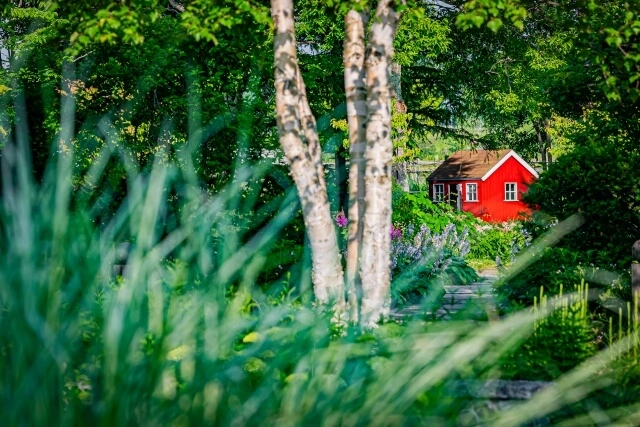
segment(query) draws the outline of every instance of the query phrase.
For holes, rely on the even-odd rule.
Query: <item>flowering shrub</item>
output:
[[[464,228],[462,232],[458,233],[454,224],[448,224],[441,233],[432,233],[427,226],[423,225],[417,229],[412,225],[407,226],[405,234],[395,232],[398,237],[394,238],[394,231],[392,227],[391,264],[391,269],[394,280],[392,284],[392,294],[397,300],[404,301],[413,299],[422,295],[427,291],[431,281],[446,274],[448,279],[455,284],[465,283],[479,279],[474,270],[468,266],[464,260],[470,249],[468,228]]]
[[[520,222],[510,221],[501,223],[481,223],[474,226],[470,237],[471,245],[471,250],[470,257],[473,259],[495,259],[497,263],[513,261],[515,255],[523,249],[531,244],[532,235]]]
[[[348,223],[348,220],[344,212],[345,211],[341,211],[336,215],[335,220],[338,227],[343,228],[347,227]]]
[[[392,223],[390,230],[390,233],[392,241],[395,240],[401,239],[402,237],[402,229],[398,227],[397,229]]]
[[[486,260],[494,260],[497,256],[503,261],[507,262],[513,253],[526,246],[527,236],[523,234],[527,230],[520,222],[512,221],[500,223],[489,223],[481,220],[466,212],[454,211],[447,203],[433,203],[428,197],[428,193],[407,193],[397,188],[393,194],[393,223],[412,223],[418,226],[424,224],[433,232],[443,232],[446,227],[452,224],[459,230],[468,229],[468,239],[471,247],[467,259]]]
[[[436,274],[440,271],[445,271],[451,262],[450,255],[456,255],[463,257],[469,252],[468,229],[464,229],[463,233],[458,237],[454,224],[448,224],[441,234],[434,233],[424,224],[416,232],[413,225],[408,225],[406,238],[392,241],[391,254],[391,272],[401,271],[415,263],[428,263],[432,265],[432,274]]]
[[[434,233],[424,224],[417,228],[412,224],[405,227],[391,224],[389,232],[391,239],[391,255],[392,293],[395,300],[406,301],[420,297],[428,290],[429,284],[433,279],[445,276],[450,283],[457,284],[462,284],[480,279],[474,270],[468,266],[464,258],[470,253],[469,228],[465,226],[460,234],[457,230],[455,224],[449,223],[443,229],[441,233]],[[348,220],[342,210],[333,217],[338,227],[342,250],[344,253],[348,229]]]

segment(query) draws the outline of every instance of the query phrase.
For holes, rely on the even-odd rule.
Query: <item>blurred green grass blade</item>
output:
[[[541,255],[544,248],[552,246],[562,239],[566,235],[583,225],[585,220],[580,214],[574,214],[553,227],[542,236],[534,241],[529,248],[517,256],[515,261],[501,277],[495,285],[498,286],[518,274],[531,264]]]
[[[612,384],[613,379],[602,374],[603,371],[621,351],[625,351],[632,342],[638,337],[634,334],[629,334],[606,349],[601,351],[593,357],[584,362],[577,368],[561,377],[552,385],[536,394],[527,402],[505,412],[491,423],[496,426],[508,426],[519,425],[527,421],[548,415],[564,407],[580,401],[585,398],[591,393]]]

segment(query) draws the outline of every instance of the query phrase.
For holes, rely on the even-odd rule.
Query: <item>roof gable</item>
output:
[[[427,180],[445,180],[468,179],[475,179],[485,181],[510,158],[514,158],[517,161],[537,179],[538,175],[534,169],[512,150],[508,149],[501,150],[478,150],[474,151],[468,150],[458,151],[445,160],[437,169],[430,174]]]
[[[486,174],[482,176],[481,180],[484,181],[503,165],[509,158],[513,158],[517,161],[528,171],[536,178],[538,178],[538,173],[526,162],[516,153],[512,149],[510,152],[497,162]]]

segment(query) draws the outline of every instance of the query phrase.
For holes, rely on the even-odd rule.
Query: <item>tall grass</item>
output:
[[[15,101],[15,131],[5,138],[2,159],[0,296],[0,417],[3,425],[178,425],[201,424],[244,425],[395,425],[416,424],[443,425],[465,423],[459,416],[470,403],[453,395],[451,385],[459,379],[496,377],[499,358],[530,335],[542,315],[523,311],[491,324],[469,322],[386,324],[371,332],[331,323],[331,313],[323,313],[308,303],[309,295],[282,292],[275,302],[258,288],[257,279],[270,254],[269,250],[298,207],[292,190],[256,212],[246,198],[245,184],[266,173],[269,163],[238,163],[234,177],[222,191],[211,195],[198,184],[189,157],[172,162],[157,160],[149,170],[141,170],[117,138],[107,116],[94,132],[108,142],[90,170],[78,180],[73,177],[73,99],[63,100],[59,145],[70,148],[56,153],[43,182],[37,185],[30,176],[27,135],[19,95]],[[606,368],[610,354],[627,345],[624,340],[567,375],[530,402],[486,422],[515,426],[553,413],[586,398],[593,391],[611,384]],[[105,197],[97,184],[109,160],[122,161],[127,171],[128,192],[119,210],[104,223],[98,221]],[[170,189],[179,189],[180,202],[174,227],[165,226]],[[251,212],[261,227],[239,226],[232,219]],[[130,244],[124,262],[119,259],[123,241]],[[125,263],[122,275],[113,274],[116,263]],[[630,415],[624,409],[619,418]]]

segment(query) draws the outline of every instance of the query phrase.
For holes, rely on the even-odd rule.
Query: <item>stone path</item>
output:
[[[419,304],[405,306],[398,310],[394,310],[391,315],[394,319],[401,319],[411,316],[421,316],[438,320],[448,320],[456,317],[459,312],[464,311],[464,317],[476,320],[494,319],[498,317],[496,311],[494,297],[492,293],[492,286],[498,276],[496,270],[485,270],[479,273],[481,280],[467,285],[451,286],[444,286],[445,294],[442,299],[442,305],[434,312],[429,311]]]

